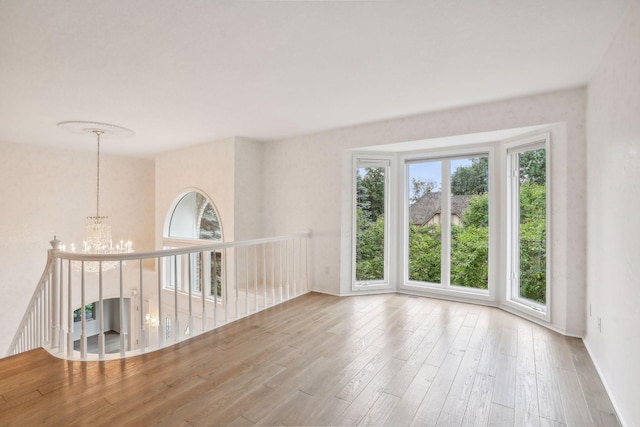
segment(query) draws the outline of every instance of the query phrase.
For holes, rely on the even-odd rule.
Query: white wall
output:
[[[635,0],[601,65],[588,87],[588,210],[588,251],[587,274],[588,294],[587,303],[591,305],[591,314],[587,313],[585,342],[623,421],[630,426],[640,424],[640,406],[637,401],[640,394],[640,305],[640,223],[638,214],[640,210],[640,5]],[[598,319],[602,319],[602,331],[598,327]]]
[[[235,240],[239,241],[264,237],[264,225],[262,209],[263,203],[263,193],[262,189],[263,179],[263,160],[265,147],[268,143],[257,142],[242,138],[235,138],[235,185],[234,189],[235,205],[234,215],[235,219]]]
[[[4,356],[17,329],[45,265],[49,241],[55,235],[65,243],[81,244],[86,217],[95,214],[95,154],[13,144],[0,144],[0,197],[2,204],[0,211],[0,312],[0,357]],[[108,215],[114,239],[129,239],[134,242],[136,251],[152,250],[154,246],[154,225],[152,212],[154,208],[154,168],[152,160],[101,155],[101,214]]]
[[[584,88],[573,89],[369,124],[270,143],[264,158],[265,201],[264,215],[266,235],[286,234],[306,229],[312,229],[311,282],[315,290],[336,294],[345,294],[349,290],[340,288],[340,261],[341,239],[351,240],[347,231],[341,228],[341,211],[342,165],[345,150],[360,147],[553,123],[566,123],[566,138],[552,142],[552,220],[553,234],[552,275],[562,292],[554,298],[551,314],[554,328],[573,335],[582,335],[584,329],[585,231],[585,112],[586,94]]]

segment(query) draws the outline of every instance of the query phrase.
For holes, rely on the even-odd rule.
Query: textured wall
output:
[[[312,282],[316,290],[338,294],[350,292],[347,286],[341,287],[341,251],[347,251],[350,237],[342,219],[343,162],[346,150],[360,147],[560,122],[566,123],[566,135],[552,142],[552,179],[553,265],[552,277],[554,288],[552,308],[553,327],[577,336],[583,333],[584,311],[585,209],[585,88],[574,89],[463,108],[363,125],[272,143],[265,153],[265,227],[269,235],[284,234],[306,229],[313,230],[311,262]]]
[[[0,147],[0,197],[2,204],[0,211],[0,318],[0,357],[4,356],[24,313],[45,265],[48,242],[55,235],[65,243],[81,244],[85,219],[89,215],[95,215],[95,154],[3,143]],[[136,250],[151,250],[154,246],[154,225],[152,212],[154,208],[154,168],[152,160],[101,155],[101,215],[108,215],[114,239],[129,239],[134,242]]]
[[[585,341],[621,416],[629,426],[640,423],[640,406],[636,403],[640,392],[640,342],[638,333],[640,326],[640,225],[638,214],[640,210],[640,4],[635,1],[588,89],[588,263],[588,292],[587,301],[591,306],[591,314],[587,313],[587,329]],[[601,332],[598,326],[598,318],[602,319]]]
[[[263,237],[263,215],[261,209],[263,201],[263,193],[262,189],[263,179],[263,170],[262,161],[264,156],[263,152],[267,143],[252,141],[242,138],[235,138],[235,181],[234,190],[235,204],[234,209],[235,241],[254,239]]]

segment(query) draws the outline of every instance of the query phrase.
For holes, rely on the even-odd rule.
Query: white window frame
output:
[[[494,143],[457,148],[453,150],[423,150],[401,156],[400,161],[403,168],[403,178],[401,193],[403,198],[402,227],[402,257],[400,263],[402,271],[402,278],[399,289],[414,293],[429,293],[456,298],[456,297],[483,301],[494,301],[497,278],[494,274],[497,270],[495,266],[498,241],[498,228],[496,218],[496,208],[499,202],[498,198]],[[463,158],[471,158],[475,156],[487,156],[489,169],[489,225],[488,289],[480,289],[451,285],[450,280],[451,235],[450,200],[451,187],[450,182],[450,161]],[[441,224],[442,228],[441,261],[441,283],[432,283],[413,281],[409,280],[409,221],[408,217],[409,207],[409,190],[410,182],[408,164],[426,161],[437,161],[443,159],[441,189],[442,205]],[[445,262],[447,267],[443,269]]]
[[[390,282],[390,277],[393,277],[391,269],[393,263],[390,262],[391,250],[391,244],[390,233],[395,216],[391,209],[392,204],[390,198],[391,194],[390,187],[393,181],[391,177],[392,169],[393,157],[386,155],[358,153],[353,155],[351,173],[351,178],[352,182],[351,189],[352,230],[351,255],[352,266],[351,271],[351,275],[352,291],[357,291],[388,290],[393,288]],[[382,280],[373,280],[357,281],[356,276],[357,214],[357,181],[356,177],[358,169],[366,167],[376,168],[385,167],[385,172],[384,197],[385,201],[384,236],[384,276]]]
[[[546,133],[517,140],[504,144],[506,164],[505,201],[504,207],[506,223],[505,232],[506,240],[505,244],[506,264],[505,278],[506,282],[506,296],[504,304],[523,313],[546,321],[551,323],[551,273],[552,255],[551,236],[552,232],[551,223],[551,157],[550,134]],[[519,175],[517,155],[521,153],[542,148],[545,149],[546,160],[545,164],[546,184],[546,265],[545,304],[520,297],[519,286],[519,215]],[[514,206],[514,199],[518,201]]]
[[[163,249],[174,249],[190,247],[207,246],[217,241],[198,239],[188,239],[166,238],[165,236],[164,241]],[[163,274],[163,285],[164,289],[173,291],[174,287],[171,284],[174,278],[173,256],[163,257],[162,262],[163,266],[162,270]],[[188,255],[180,255],[176,257],[176,261],[179,271],[183,272],[178,277],[178,292],[186,294],[190,291],[185,285],[188,281],[188,269],[181,267]],[[211,277],[210,271],[212,263],[212,255],[205,256],[203,270],[205,284],[210,283]],[[214,300],[215,298],[209,286],[205,286],[205,298]],[[193,295],[200,295],[201,291],[196,288],[195,277],[193,277],[191,285]],[[196,271],[197,256],[191,256],[192,272]],[[221,254],[220,266],[224,264],[224,251],[215,251]],[[224,280],[224,267],[221,270],[221,280]],[[223,296],[220,295],[216,297],[219,302]],[[224,293],[224,285],[221,292]],[[210,254],[212,251],[206,251]]]
[[[172,249],[203,246],[219,243],[224,241],[224,236],[222,224],[218,210],[216,206],[206,192],[198,188],[187,188],[175,199],[172,205],[166,214],[163,235],[163,249]],[[169,236],[171,225],[176,209],[185,196],[193,192],[198,193],[206,199],[213,208],[219,224],[221,237],[219,240],[215,240]],[[188,269],[183,267],[188,255],[180,255],[176,257],[176,265],[180,274],[177,278],[178,283],[176,285],[180,294],[188,294],[189,290],[186,284],[189,282]],[[163,257],[162,261],[163,289],[170,291],[174,291],[172,284],[174,280],[174,271],[173,256],[169,257]],[[203,268],[205,283],[210,279],[211,256],[206,256]],[[194,277],[189,285],[193,295],[200,295],[203,290],[197,290]],[[210,287],[205,286],[205,297],[212,300],[216,299],[213,293],[210,292]],[[197,258],[194,255],[191,259],[192,272],[196,271]],[[223,251],[221,264],[224,264],[224,253]],[[222,298],[218,296],[216,301],[220,302]],[[222,269],[222,275],[224,275],[224,269]]]

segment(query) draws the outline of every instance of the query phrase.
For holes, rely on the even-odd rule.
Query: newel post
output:
[[[51,270],[52,274],[51,291],[51,297],[50,301],[51,305],[50,311],[51,339],[51,348],[56,348],[59,346],[60,314],[60,269],[59,264],[56,258],[52,258],[53,265]],[[52,247],[52,251],[59,251],[61,247],[61,242],[54,235],[54,239],[49,242]]]

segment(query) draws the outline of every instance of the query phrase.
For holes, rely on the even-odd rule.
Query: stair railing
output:
[[[308,265],[307,258],[310,235],[306,233],[261,239],[168,249],[153,252],[100,255],[61,251],[59,242],[54,238],[45,269],[9,350],[9,356],[41,346],[60,358],[72,360],[101,360],[126,357],[159,349],[187,339],[294,298],[308,292]],[[115,265],[115,270],[105,270]]]
[[[8,355],[11,355],[50,345],[53,334],[53,326],[55,322],[53,318],[53,313],[51,309],[53,305],[51,300],[53,279],[52,275],[53,259],[51,252],[53,250],[58,250],[61,242],[54,238],[50,243],[53,249],[48,252],[45,268],[42,274],[15,335],[9,347]]]

